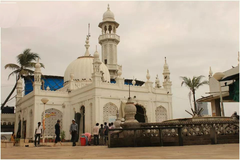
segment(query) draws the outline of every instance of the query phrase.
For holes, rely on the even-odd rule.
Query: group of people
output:
[[[38,125],[36,129],[35,130],[35,146],[37,146],[37,139],[38,141],[38,147],[40,144],[40,137],[42,137],[43,131],[43,129],[41,125],[41,122],[38,122]],[[55,132],[56,136],[54,146],[55,146],[57,142],[60,142],[61,146],[62,145],[60,137],[60,127],[61,129],[60,124],[60,120],[57,120],[57,123],[55,125]]]
[[[109,123],[107,126],[107,122],[104,122],[104,126],[102,123],[99,128],[99,123],[96,123],[96,126],[93,127],[94,144],[95,145],[99,145],[99,137],[100,139],[101,144],[103,144],[105,145],[106,144],[108,139],[109,129],[114,129],[115,127],[113,123]]]
[[[99,127],[99,123],[96,123],[96,126],[93,127],[93,132],[92,130],[94,141],[94,145],[99,145],[99,138],[101,143],[101,144],[105,145],[106,144],[108,139],[109,129],[114,129],[115,127],[113,123],[109,123],[107,126],[107,122],[104,122],[104,126],[102,123]],[[72,123],[70,126],[70,130],[69,131],[71,135],[72,146],[76,146],[76,142],[78,141],[78,125],[73,118]],[[40,137],[41,137],[43,133],[43,129],[41,125],[41,122],[38,122],[38,126],[35,130],[35,146],[37,146],[37,139],[38,141],[38,146],[40,143]],[[56,136],[54,146],[56,145],[59,141],[62,146],[60,135],[60,120],[57,120],[57,122],[55,126],[55,132]],[[84,137],[86,141],[86,145],[90,145],[91,144],[92,134],[90,133],[85,133],[81,136]]]

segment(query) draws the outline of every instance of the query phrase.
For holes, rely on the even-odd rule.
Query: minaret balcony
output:
[[[100,44],[102,41],[109,40],[113,40],[117,41],[118,44],[120,40],[120,36],[119,36],[116,34],[102,34],[104,35],[100,35],[98,39]]]

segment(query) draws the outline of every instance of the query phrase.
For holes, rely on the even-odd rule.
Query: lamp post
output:
[[[219,81],[225,76],[225,74],[221,72],[218,72],[213,75],[213,76],[219,83],[220,96],[221,108],[221,115],[224,116],[225,116],[224,112],[223,103],[222,95],[221,84]]]
[[[44,114],[43,119],[44,125],[45,126],[45,104],[49,101],[47,98],[42,98],[41,100],[44,105]],[[45,143],[45,128],[44,126],[43,130],[44,130],[43,133],[43,143]]]

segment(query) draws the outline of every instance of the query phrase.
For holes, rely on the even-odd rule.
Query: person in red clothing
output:
[[[91,134],[89,133],[85,133],[83,134],[85,137],[86,141],[86,145],[90,145],[91,143]]]

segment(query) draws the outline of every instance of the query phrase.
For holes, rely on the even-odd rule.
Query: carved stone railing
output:
[[[205,120],[203,121],[191,121],[175,122],[153,123],[140,123],[140,128],[124,129],[118,129],[110,130],[109,139],[109,144],[108,142],[109,147],[116,147],[139,146],[151,146],[174,145],[190,145],[205,144],[228,143],[239,143],[239,121],[233,120]]]
[[[209,135],[210,133],[210,129],[213,128],[214,128],[217,135],[237,134],[239,133],[239,121],[234,120],[222,121],[215,120],[213,121],[200,121],[182,122],[176,123],[178,122],[172,123],[174,122],[164,123],[142,123],[141,126],[142,128],[157,127],[164,127],[168,126],[169,127],[173,126],[178,127],[182,127],[182,132],[183,136],[194,136]],[[163,136],[177,136],[177,132],[174,129],[170,130],[169,129],[163,131]],[[155,130],[151,131],[154,132],[154,131]]]

